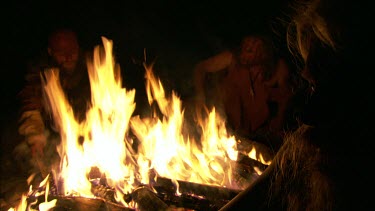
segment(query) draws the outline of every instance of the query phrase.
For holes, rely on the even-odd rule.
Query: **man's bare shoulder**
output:
[[[196,68],[201,69],[205,69],[207,73],[208,72],[214,72],[225,69],[226,68],[232,63],[233,55],[233,54],[231,51],[227,50],[225,50],[202,61],[197,64]]]

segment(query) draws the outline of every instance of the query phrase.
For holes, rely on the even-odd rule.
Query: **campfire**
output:
[[[183,132],[183,126],[188,123],[184,120],[184,111],[181,101],[176,93],[172,91],[171,95],[166,94],[161,81],[154,75],[152,65],[145,65],[146,89],[150,105],[156,103],[159,110],[152,116],[145,118],[133,115],[136,105],[134,99],[136,90],[127,90],[122,84],[120,69],[112,55],[113,41],[103,37],[103,46],[97,46],[94,50],[93,60],[87,63],[91,87],[92,106],[86,114],[85,122],[77,122],[72,109],[64,95],[59,80],[58,69],[49,72],[44,80],[45,90],[56,125],[61,135],[61,144],[56,148],[61,159],[59,165],[52,168],[38,188],[30,186],[29,192],[24,194],[19,205],[11,210],[46,210],[55,208],[59,210],[161,210],[177,208],[187,210],[217,210],[230,200],[256,179],[269,164],[271,159],[267,153],[253,145],[246,145],[227,132],[224,119],[213,109],[209,114],[208,118],[197,125],[201,132],[200,138]]]

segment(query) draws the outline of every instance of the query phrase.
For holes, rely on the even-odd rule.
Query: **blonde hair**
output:
[[[287,41],[289,50],[294,54],[298,53],[302,58],[304,62],[306,62],[311,42],[314,36],[324,44],[329,46],[334,49],[336,48],[336,44],[333,38],[333,32],[329,28],[326,15],[324,12],[321,0],[314,0],[308,1],[296,0],[294,5],[291,5],[294,10],[296,15],[292,19],[287,29]]]
[[[288,211],[311,210],[332,210],[334,202],[333,194],[332,181],[323,169],[324,169],[325,155],[318,146],[314,144],[313,136],[312,134],[316,132],[312,126],[302,125],[295,131],[290,133],[285,136],[284,143],[274,160],[275,165],[278,170],[274,176],[272,185],[276,191],[281,195],[283,195],[283,203],[286,203]]]
[[[334,199],[334,190],[331,179],[325,170],[324,170],[326,155],[315,142],[316,133],[318,133],[313,126],[302,125],[296,130],[286,135],[284,139],[284,144],[273,161],[277,169],[272,185],[278,193],[283,195],[283,201],[288,211],[307,210],[333,210],[335,202]],[[314,41],[318,41],[336,51],[337,44],[334,38],[337,35],[334,27],[330,25],[332,20],[328,18],[325,9],[328,9],[328,4],[320,0],[302,1],[304,0],[296,0],[292,8],[295,12],[295,16],[291,17],[291,21],[287,29],[287,41],[288,47],[292,54],[300,58],[306,63],[308,55],[311,51],[311,45],[317,45]]]

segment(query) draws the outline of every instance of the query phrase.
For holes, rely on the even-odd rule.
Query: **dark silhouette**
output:
[[[345,3],[337,0],[327,1],[313,0],[309,1],[293,2],[293,8],[295,12],[290,14],[291,20],[288,30],[288,41],[292,52],[304,62],[305,66],[301,74],[310,84],[310,89],[305,95],[308,100],[303,110],[300,127],[285,138],[284,143],[271,164],[257,180],[225,206],[221,210],[368,210],[372,208],[373,204],[372,194],[373,180],[369,171],[374,136],[372,132],[374,105],[370,103],[373,89],[369,71],[372,64],[370,30],[368,5],[356,2]]]

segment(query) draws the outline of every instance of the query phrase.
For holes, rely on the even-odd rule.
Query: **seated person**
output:
[[[58,68],[60,81],[62,88],[74,111],[77,120],[81,121],[85,118],[86,110],[89,106],[91,96],[91,92],[86,63],[86,55],[80,47],[77,35],[73,30],[65,28],[59,28],[51,33],[48,38],[48,44],[47,51],[38,58],[30,63],[25,78],[25,85],[19,94],[19,98],[21,103],[19,134],[24,137],[25,142],[16,148],[16,153],[26,156],[24,154],[31,150],[31,156],[28,160],[32,158],[31,165],[33,165],[31,171],[39,171],[43,174],[49,173],[48,167],[52,161],[51,156],[56,158],[56,154],[54,144],[52,140],[59,140],[52,137],[58,137],[58,132],[54,127],[51,111],[46,102],[44,95],[42,78],[46,71],[51,71],[51,68]]]
[[[229,128],[234,130],[234,134],[244,137],[253,138],[257,137],[258,132],[265,133],[272,131],[282,130],[282,125],[284,122],[284,114],[288,100],[292,94],[288,84],[289,70],[284,60],[279,60],[275,62],[273,49],[268,38],[264,36],[255,35],[251,35],[243,38],[239,49],[224,51],[197,64],[194,71],[194,84],[197,93],[196,110],[198,118],[202,117],[202,108],[214,106],[226,117]],[[209,87],[205,87],[209,73],[221,73],[218,77],[216,88]],[[275,139],[275,143],[269,143],[268,139],[263,137],[261,141],[273,148],[277,149],[280,144],[280,139]],[[275,102],[277,108],[276,112],[271,112],[270,105],[271,101]],[[284,96],[277,97],[278,93]],[[216,90],[210,93],[211,90]]]

